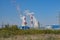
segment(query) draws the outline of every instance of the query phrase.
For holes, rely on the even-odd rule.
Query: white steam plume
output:
[[[16,0],[11,0],[14,6],[15,6],[18,13],[18,15],[21,19],[22,16],[19,4],[17,4]]]
[[[31,13],[30,12],[29,10],[25,10],[24,12],[27,16]]]
[[[34,12],[30,12],[30,10],[25,10],[24,13],[28,16],[30,16],[32,14],[33,16]]]
[[[33,24],[35,28],[38,28],[39,24],[38,26],[38,22],[36,18],[34,17],[36,16],[33,16]],[[30,12],[29,10],[25,10],[24,14],[25,12],[27,16],[29,16],[34,15],[34,12]]]
[[[20,18],[21,20],[23,16],[21,12],[19,4],[18,6],[17,4],[16,8]]]
[[[13,3],[16,3],[16,0],[12,0]]]
[[[18,4],[16,7],[16,8],[18,12],[19,13],[20,13],[20,9]]]

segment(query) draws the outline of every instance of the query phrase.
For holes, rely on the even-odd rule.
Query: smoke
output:
[[[25,12],[24,13],[28,16],[31,17],[31,16],[33,17],[33,24],[35,28],[38,27],[38,22],[35,16],[34,16],[34,12],[30,12],[30,10],[25,10]],[[32,15],[33,15],[33,16]]]
[[[16,9],[19,14],[21,13],[20,10],[20,6],[18,5],[17,4]]]
[[[23,16],[21,12],[19,4],[18,6],[17,4],[16,9],[18,13],[18,17],[19,15],[20,19],[22,19],[22,15]]]
[[[11,0],[11,2],[15,7],[16,5],[16,0]]]
[[[12,4],[16,7],[17,12],[20,13],[20,9],[18,4],[17,4],[16,0],[11,0]]]
[[[10,0],[12,5],[16,10],[16,14],[18,15],[16,15],[18,18],[18,22],[21,23],[22,20],[19,19],[22,19],[22,15],[20,7],[20,4],[16,1],[18,0]],[[19,25],[20,25],[21,24],[19,24]]]
[[[34,13],[34,12],[29,11],[31,10],[25,10],[24,13],[28,16],[35,14]]]
[[[30,14],[30,10],[25,9],[27,10],[24,11],[25,15],[29,16],[28,15]]]
[[[20,20],[22,18],[22,14],[20,9],[20,5],[16,2],[18,0],[11,0],[13,5],[14,5],[17,11],[18,15],[19,18],[20,16]]]

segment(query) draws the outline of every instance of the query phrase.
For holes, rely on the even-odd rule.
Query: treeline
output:
[[[17,27],[19,26],[15,25],[10,25],[12,26],[8,25],[5,25],[5,27],[0,28],[0,37],[9,37],[17,35],[26,35],[31,34],[29,35],[33,34],[31,35],[36,34],[60,34],[60,30],[46,30],[34,29],[23,30]]]

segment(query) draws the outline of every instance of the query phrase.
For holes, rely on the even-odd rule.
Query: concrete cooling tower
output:
[[[39,29],[40,27],[40,23],[35,19],[37,18],[33,17],[34,27],[35,29]]]

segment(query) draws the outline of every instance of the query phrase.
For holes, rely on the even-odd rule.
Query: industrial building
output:
[[[60,30],[60,25],[49,25],[45,26],[45,29],[56,30]]]

